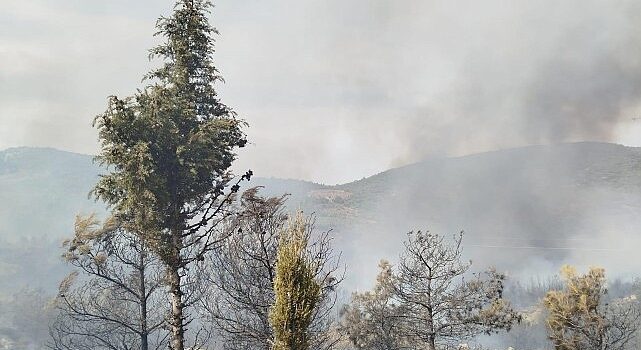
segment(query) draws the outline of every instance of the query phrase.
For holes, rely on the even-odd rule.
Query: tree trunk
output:
[[[432,281],[433,279],[432,268],[429,268],[429,277],[427,283],[427,289],[426,294],[428,302],[427,305],[428,317],[427,324],[429,333],[428,334],[428,339],[427,350],[436,350],[435,341],[436,338],[434,320],[434,308],[432,302],[433,301],[432,296]]]
[[[435,341],[435,337],[433,336],[429,336],[428,339],[427,350],[436,350]]]
[[[143,333],[142,335],[141,333],[141,350],[148,350],[148,335],[147,333]]]
[[[140,335],[141,339],[141,350],[148,350],[148,325],[147,320],[148,316],[147,307],[146,283],[145,268],[145,252],[144,243],[141,243],[139,274],[139,294],[141,325],[141,331]]]
[[[181,278],[178,267],[172,266],[168,267],[171,301],[171,315],[170,319],[171,335],[171,350],[184,350],[184,326],[183,319],[184,321],[183,309],[184,307],[182,298],[181,283]]]
[[[140,336],[141,340],[141,350],[148,350],[148,333],[146,332],[142,332]]]
[[[170,349],[175,350],[184,350],[185,339],[183,294],[181,288],[181,276],[180,272],[183,262],[181,255],[183,244],[181,222],[178,218],[180,217],[180,210],[178,206],[174,207],[174,216],[171,226],[171,239],[172,251],[170,259],[166,261],[168,272],[171,302],[170,330],[171,332],[170,345]],[[175,192],[173,193],[174,203],[180,203]],[[175,179],[172,179],[171,184],[177,183]],[[176,189],[173,185],[171,188]]]

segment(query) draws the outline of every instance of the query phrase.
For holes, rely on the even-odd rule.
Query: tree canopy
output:
[[[97,159],[111,171],[102,176],[93,193],[110,205],[114,215],[123,222],[128,230],[140,236],[167,267],[167,276],[171,297],[171,347],[175,350],[184,350],[186,317],[183,296],[185,269],[215,247],[221,237],[217,224],[228,215],[227,207],[230,198],[239,188],[237,183],[224,192],[231,178],[229,168],[235,158],[235,149],[245,146],[246,140],[242,129],[243,123],[232,110],[219,100],[214,84],[221,80],[213,60],[216,29],[210,25],[207,17],[212,7],[211,2],[206,0],[177,0],[172,16],[160,18],[157,23],[157,34],[164,42],[150,51],[150,57],[161,61],[162,65],[145,76],[148,85],[129,98],[109,97],[106,111],[96,117],[95,124],[99,131],[101,151]],[[240,179],[252,176],[250,171]]]

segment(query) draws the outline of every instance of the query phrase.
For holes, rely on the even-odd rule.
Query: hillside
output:
[[[366,245],[362,249],[371,249],[393,257],[399,248],[390,237],[415,229],[429,229],[441,233],[466,231],[466,252],[477,262],[496,265],[513,273],[538,274],[557,271],[560,264],[601,265],[618,274],[625,275],[641,267],[641,259],[632,258],[641,241],[641,149],[602,143],[576,143],[551,146],[537,146],[486,153],[456,158],[435,159],[384,172],[363,180],[339,186],[335,189],[345,191],[348,200],[343,203],[349,213],[357,211],[359,220],[368,223],[349,229],[360,238],[349,239]]]
[[[588,259],[624,274],[641,262],[625,263],[628,250],[641,242],[638,229],[641,219],[641,149],[601,143],[578,143],[550,146],[536,146],[486,153],[463,157],[434,159],[384,172],[362,180],[337,186],[325,186],[303,181],[262,178],[255,178],[249,186],[265,186],[263,193],[271,195],[290,193],[289,207],[316,213],[318,228],[334,230],[345,261],[350,266],[351,282],[358,285],[368,282],[380,257],[395,257],[405,232],[414,229],[429,229],[442,233],[467,232],[467,254],[482,265],[494,264],[515,273],[539,269],[543,271],[555,270],[561,262],[587,263]],[[17,148],[0,151],[0,278],[47,288],[63,273],[64,268],[57,257],[59,242],[71,232],[74,215],[81,212],[101,211],[101,206],[88,199],[87,194],[100,172],[89,156],[41,148]],[[29,255],[39,256],[31,266],[19,266],[13,263]],[[21,271],[26,277],[18,280]]]

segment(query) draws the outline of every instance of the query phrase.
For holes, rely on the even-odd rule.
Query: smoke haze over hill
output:
[[[346,182],[433,156],[459,155],[526,145],[573,141],[613,141],[638,146],[641,124],[635,120],[639,114],[641,35],[638,25],[641,4],[634,0],[608,1],[587,0],[555,1],[466,1],[448,2],[414,0],[248,1],[219,0],[213,17],[222,34],[218,41],[217,64],[229,82],[219,88],[225,101],[250,123],[248,148],[242,152],[236,167],[241,171],[251,167],[258,175],[311,180],[324,183]],[[156,14],[169,12],[171,1],[112,1],[100,4],[78,1],[10,0],[3,4],[0,61],[0,122],[7,126],[0,131],[0,147],[31,145],[48,146],[92,154],[97,146],[91,124],[92,117],[104,109],[106,95],[129,95],[149,66],[145,50],[153,45],[151,37]]]
[[[472,259],[479,269],[494,265],[515,277],[526,279],[554,274],[563,263],[570,263],[580,266],[598,265],[606,267],[613,276],[629,278],[641,268],[641,259],[630,259],[641,242],[641,218],[638,214],[641,204],[641,149],[598,143],[579,143],[551,146],[529,147],[456,158],[439,158],[387,171],[372,177],[338,186],[325,186],[308,182],[270,178],[255,178],[248,186],[263,186],[262,194],[275,196],[290,193],[289,210],[300,208],[309,213],[316,213],[318,230],[334,230],[337,248],[343,251],[344,261],[348,267],[346,289],[368,287],[373,281],[378,260],[384,258],[396,260],[407,231],[422,229],[448,235],[465,230],[465,256]],[[0,238],[6,245],[0,252],[0,274],[15,276],[16,283],[35,284],[42,287],[53,286],[64,270],[58,251],[60,242],[72,232],[73,219],[76,214],[102,210],[100,206],[86,197],[99,171],[87,156],[46,149],[21,148],[0,152]],[[42,252],[40,261],[33,266],[14,264],[35,251]]]

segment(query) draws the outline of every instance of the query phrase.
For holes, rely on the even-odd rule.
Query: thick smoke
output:
[[[247,153],[247,165],[262,151],[272,154],[271,160],[283,165],[278,171],[300,172],[304,177],[325,182],[348,181],[389,167],[402,165],[436,155],[460,155],[533,144],[544,144],[571,141],[618,141],[621,125],[628,126],[638,114],[641,74],[641,37],[638,27],[639,4],[633,1],[606,2],[593,0],[583,1],[469,1],[445,2],[412,0],[400,1],[352,1],[313,1],[286,8],[285,0],[270,3],[259,18],[268,22],[261,35],[244,26],[242,37],[250,47],[258,43],[272,52],[261,52],[257,60],[245,55],[242,60],[251,70],[242,72],[231,70],[229,96],[240,97],[235,91],[242,88],[254,95],[250,102],[237,100],[256,129],[250,132],[257,147]],[[304,135],[295,148],[281,147],[273,142],[275,134],[289,141],[295,135]],[[279,153],[289,149],[299,156],[295,166],[287,164]],[[235,37],[223,37],[221,50],[234,47]],[[355,160],[360,167],[345,167]]]
[[[630,113],[639,104],[641,93],[641,66],[638,61],[641,56],[641,33],[636,25],[640,8],[638,2],[610,2],[608,8],[603,8],[603,2],[563,2],[568,16],[557,40],[548,51],[548,57],[536,65],[528,82],[524,86],[521,99],[522,134],[527,138],[530,133],[530,142],[555,142],[577,140],[615,140],[614,130],[617,124],[624,119],[632,119],[635,115]]]
[[[350,261],[350,282],[365,287],[374,280],[374,267],[379,258],[395,259],[402,248],[405,233],[412,230],[427,230],[447,236],[465,230],[464,255],[474,261],[475,268],[483,269],[493,265],[516,280],[527,281],[538,278],[545,279],[557,273],[563,264],[571,264],[583,269],[593,265],[605,267],[610,277],[634,278],[641,267],[641,260],[632,258],[641,239],[639,235],[641,199],[641,182],[637,176],[641,157],[641,149],[601,143],[575,143],[521,148],[458,158],[436,159],[389,171],[368,179],[338,187],[351,194],[347,206],[353,206],[359,213],[344,226],[336,228]],[[350,216],[349,208],[342,211]]]
[[[407,115],[399,116],[398,138],[408,140],[395,165],[437,154],[467,154],[487,150],[533,144],[546,144],[570,141],[617,141],[617,127],[637,117],[641,93],[641,33],[638,28],[639,4],[631,1],[606,2],[594,1],[537,2],[517,1],[503,9],[500,1],[458,3],[443,14],[453,22],[442,26],[440,31],[431,32],[426,15],[438,6],[433,2],[411,15],[426,19],[419,27],[425,34],[424,39],[412,42],[408,47],[423,46],[422,52],[437,48],[454,63],[450,72],[456,76],[450,84],[440,85],[438,91],[430,95],[430,89],[425,89],[423,105]],[[443,81],[442,77],[430,75],[417,69],[416,74],[427,81]],[[454,43],[444,45],[439,41],[449,37]],[[475,18],[469,18],[469,13],[474,13]]]

